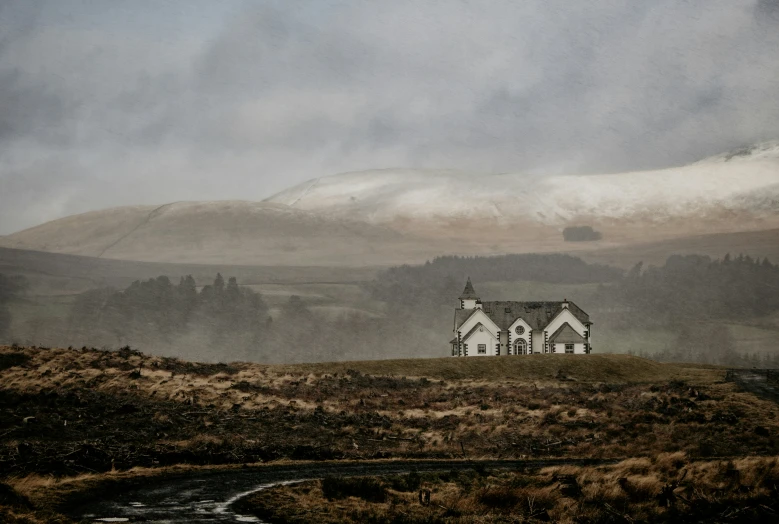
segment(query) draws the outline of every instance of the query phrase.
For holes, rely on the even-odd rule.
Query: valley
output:
[[[7,343],[52,346],[65,344],[77,346],[96,344],[117,348],[126,345],[156,354],[215,361],[225,358],[219,347],[208,348],[202,337],[187,337],[177,346],[153,336],[137,336],[128,331],[121,337],[83,336],[71,313],[85,297],[102,289],[124,290],[134,282],[166,276],[174,283],[184,276],[193,275],[197,291],[212,283],[217,273],[236,278],[240,286],[259,295],[272,318],[280,319],[293,296],[298,298],[316,322],[309,331],[315,340],[318,329],[321,333],[308,352],[288,353],[286,358],[308,361],[328,360],[321,342],[332,340],[347,349],[336,358],[349,359],[410,357],[415,354],[426,357],[445,356],[447,335],[451,330],[451,301],[437,298],[434,307],[412,307],[426,324],[414,323],[413,316],[400,319],[398,305],[372,292],[377,278],[389,268],[378,266],[357,268],[317,266],[248,266],[157,263],[129,261],[0,248],[0,274],[23,276],[28,285],[25,291],[10,304],[11,322]],[[539,280],[527,276],[509,280],[479,278],[479,290],[491,300],[533,299],[538,300],[557,300],[568,296],[596,319],[594,346],[597,353],[629,353],[650,357],[672,351],[679,335],[679,327],[667,322],[656,322],[650,326],[622,321],[615,324],[619,308],[602,294],[611,284],[604,282],[564,283],[553,272]],[[696,322],[727,329],[734,350],[745,357],[778,354],[774,339],[779,330],[779,312],[722,320],[698,315]],[[368,346],[326,333],[345,322],[346,326],[336,328],[352,330],[361,322],[375,331],[397,324],[400,329],[414,329],[415,345],[393,345],[389,338],[380,344],[382,350],[368,351]],[[684,251],[680,244],[670,242],[664,246],[653,245],[651,250],[583,257],[590,263],[633,262],[641,254],[652,253],[658,259],[676,249]],[[708,244],[710,253],[728,253],[730,248],[741,246],[754,239],[754,234],[734,243],[737,234],[714,236]],[[751,253],[771,251],[772,238],[765,234],[763,243],[753,243]],[[454,271],[457,275],[451,285],[455,293],[460,280],[469,274],[464,270],[446,269],[441,275]],[[280,356],[265,352],[250,358],[278,363]],[[700,245],[690,240],[688,250],[697,250]],[[484,258],[479,263],[489,268],[491,258]],[[231,358],[245,359],[246,355],[235,355]],[[402,289],[416,284],[404,283]]]

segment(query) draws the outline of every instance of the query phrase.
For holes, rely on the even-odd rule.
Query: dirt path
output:
[[[562,464],[595,465],[612,463],[616,460],[558,459],[543,460],[479,461],[407,461],[352,463],[339,464],[335,463],[271,466],[240,470],[194,474],[190,476],[154,479],[142,486],[115,493],[97,495],[99,499],[72,507],[66,513],[76,520],[90,522],[134,522],[138,521],[162,523],[237,522],[261,522],[255,518],[236,514],[231,508],[232,504],[241,498],[260,490],[282,483],[288,483],[334,475],[346,476],[402,474],[413,470],[422,471],[438,471],[461,470],[476,468],[505,469],[536,468]]]

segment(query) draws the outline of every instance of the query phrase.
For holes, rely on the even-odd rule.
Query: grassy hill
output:
[[[723,372],[715,367],[680,364],[665,364],[633,356],[617,354],[591,355],[539,355],[474,358],[454,358],[383,360],[303,364],[270,367],[274,372],[343,374],[354,370],[369,375],[423,377],[446,380],[501,381],[528,383],[539,381],[553,381],[591,383],[644,383],[663,380],[688,379],[711,381],[718,379]]]
[[[59,219],[0,238],[0,246],[115,259],[160,262],[192,261],[203,264],[280,265],[296,265],[303,261],[310,265],[357,267],[422,260],[437,251],[434,240],[422,240],[411,234],[403,234],[383,226],[319,215],[277,204],[240,201],[220,201],[216,202],[176,202],[157,207],[151,206],[122,207],[84,213]]]

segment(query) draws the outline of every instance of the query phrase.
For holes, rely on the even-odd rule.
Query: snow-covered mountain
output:
[[[315,179],[283,191],[265,200],[309,211],[361,220],[376,224],[391,224],[400,221],[429,221],[488,220],[500,225],[510,225],[519,222],[561,227],[575,222],[598,223],[629,220],[657,224],[683,219],[720,221],[723,217],[734,221],[734,215],[742,215],[744,220],[772,218],[779,207],[779,141],[728,154],[718,155],[687,166],[650,171],[595,175],[545,177],[518,173],[494,174],[393,169],[349,173]]]
[[[651,171],[579,176],[541,176],[518,173],[488,174],[440,170],[387,169],[342,174],[314,179],[281,192],[263,202],[183,202],[164,205],[114,208],[67,217],[0,238],[0,246],[34,250],[143,261],[269,265],[372,265],[415,262],[444,253],[472,254],[612,248],[702,234],[769,230],[779,227],[779,142],[772,142],[706,159],[686,166]],[[569,225],[591,225],[603,233],[601,242],[564,243],[561,231]]]

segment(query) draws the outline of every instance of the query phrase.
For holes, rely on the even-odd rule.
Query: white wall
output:
[[[585,347],[585,343],[574,343],[574,354],[586,354]],[[563,354],[565,353],[565,343],[554,343],[554,353],[558,353]]]
[[[531,335],[532,331],[529,325],[523,320],[519,318],[509,327],[510,338],[509,351],[505,354],[514,354],[514,344],[518,338],[524,339],[528,345],[529,349],[531,345]],[[525,330],[522,335],[517,335],[516,330],[517,326],[522,326]],[[536,348],[533,347],[534,353]]]
[[[552,321],[545,329],[549,333],[549,337],[556,332],[564,323],[568,323],[580,336],[584,337],[584,333],[587,328],[568,310],[564,308]]]
[[[480,322],[485,328],[489,330],[496,339],[498,337],[499,329],[494,323],[483,311],[479,309],[474,312],[458,329],[459,334],[463,337],[467,334]]]
[[[533,353],[544,353],[544,330],[533,330],[532,333],[532,349]]]
[[[487,328],[482,329],[480,328],[467,339],[462,342],[467,345],[467,356],[492,356],[496,355],[496,345],[498,341],[497,337],[492,334]],[[478,354],[478,344],[486,344],[486,354]]]

